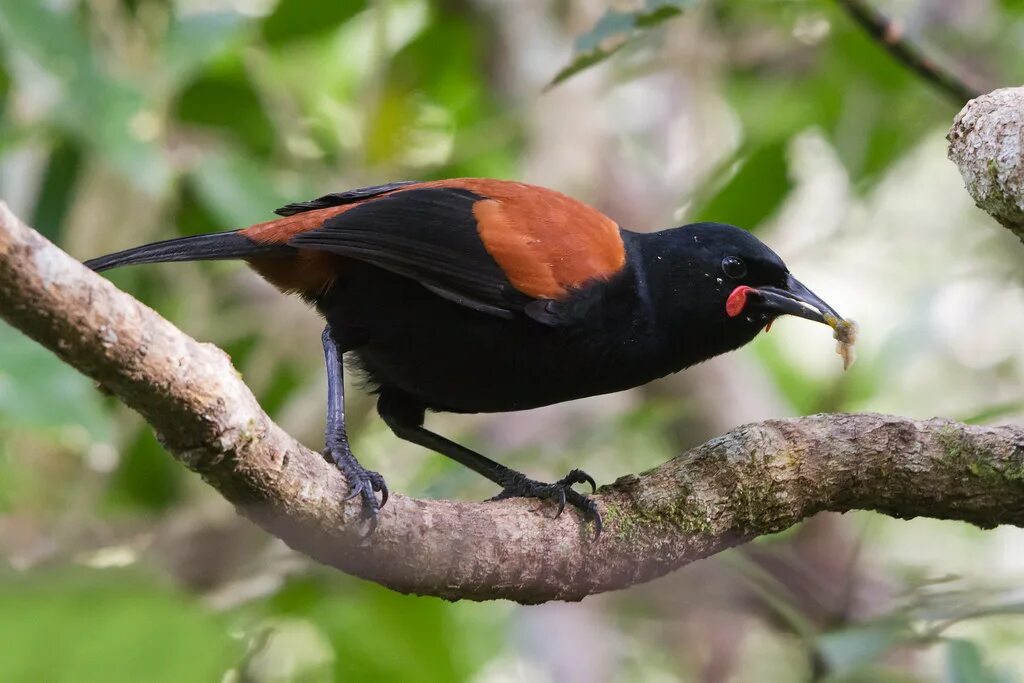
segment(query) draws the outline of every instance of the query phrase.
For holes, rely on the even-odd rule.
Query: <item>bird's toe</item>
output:
[[[324,452],[335,464],[342,473],[349,485],[349,491],[342,502],[347,502],[357,497],[361,499],[363,510],[363,517],[372,521],[375,528],[377,513],[389,499],[389,491],[383,477],[379,473],[365,469],[347,449],[338,449],[337,452],[329,448]],[[376,492],[381,492],[381,498],[378,502]]]
[[[596,491],[596,483],[591,476],[579,469],[574,469],[561,479],[551,484],[540,482],[521,476],[509,482],[501,492],[490,500],[499,500],[514,497],[534,498],[554,501],[557,505],[555,518],[560,516],[568,503],[579,510],[585,519],[594,521],[596,530],[594,541],[598,539],[604,526],[596,503],[591,498],[576,491],[571,487],[575,484],[587,483]]]
[[[582,470],[578,469],[572,469],[566,476],[559,480],[556,484],[567,488],[578,483],[580,484],[585,483],[591,486],[592,492],[596,492],[597,488],[596,482],[589,474]]]

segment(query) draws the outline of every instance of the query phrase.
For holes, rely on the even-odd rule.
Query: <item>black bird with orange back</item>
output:
[[[401,182],[333,194],[278,209],[281,218],[234,231],[180,238],[134,248],[85,262],[98,271],[129,264],[192,260],[243,259],[280,290],[301,294],[327,319],[323,340],[328,379],[326,452],[352,485],[349,498],[360,497],[367,517],[374,518],[389,494],[382,476],[363,467],[352,454],[345,426],[342,357],[350,353],[378,397],[378,412],[396,435],[454,459],[501,486],[498,498],[523,496],[554,500],[560,514],[567,501],[593,520],[599,534],[602,520],[594,502],[571,487],[594,479],[577,469],[553,484],[540,483],[430,431],[423,427],[426,410],[471,413],[521,410],[634,387],[746,344],[780,315],[794,315],[835,326],[843,318],[791,275],[779,256],[748,232],[725,224],[699,223],[652,233],[632,233],[593,208],[560,193],[532,185],[491,179],[457,179],[429,182]]]

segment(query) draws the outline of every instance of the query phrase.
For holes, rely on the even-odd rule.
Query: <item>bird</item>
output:
[[[555,190],[510,180],[458,178],[432,181],[401,181],[329,194],[276,209],[277,218],[235,230],[181,237],[147,244],[85,261],[96,272],[127,265],[163,262],[239,259],[284,293],[299,294],[326,320],[321,338],[328,384],[324,454],[344,475],[350,487],[344,501],[360,498],[363,516],[375,523],[390,493],[382,475],[363,466],[352,452],[346,426],[344,363],[348,360],[376,396],[377,413],[396,436],[441,454],[477,472],[501,488],[495,499],[525,497],[551,501],[560,516],[568,502],[595,525],[595,539],[600,536],[603,521],[595,500],[572,487],[586,483],[596,493],[596,480],[579,468],[552,483],[540,482],[425,428],[426,412],[485,413],[525,410],[636,387],[745,345],[781,315],[796,316],[835,327],[842,316],[793,276],[781,258],[751,232],[724,223],[700,222],[648,233],[629,230],[591,206]]]

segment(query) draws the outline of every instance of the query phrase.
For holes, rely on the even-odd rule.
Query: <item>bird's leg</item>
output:
[[[346,430],[344,407],[344,376],[341,351],[337,342],[332,335],[330,325],[326,325],[322,335],[328,386],[327,415],[325,433],[325,453],[344,475],[351,489],[345,501],[361,496],[365,516],[375,519],[378,509],[386,503],[389,495],[386,485],[380,474],[366,469],[358,462],[351,451]],[[378,490],[382,495],[379,504],[375,494]]]
[[[596,492],[596,484],[592,477],[580,470],[574,469],[561,479],[551,484],[536,481],[517,471],[500,464],[476,452],[424,428],[424,410],[421,406],[399,394],[384,391],[378,401],[378,411],[385,422],[398,437],[437,452],[456,461],[501,486],[503,490],[491,500],[515,497],[530,497],[555,501],[557,505],[556,517],[560,515],[567,503],[579,509],[587,519],[594,519],[596,530],[595,541],[602,529],[602,518],[593,500],[573,490],[572,486],[577,483],[589,483]]]

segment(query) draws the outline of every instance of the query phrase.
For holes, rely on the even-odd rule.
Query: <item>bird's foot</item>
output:
[[[343,503],[357,497],[361,497],[363,508],[363,517],[372,521],[374,528],[376,525],[377,513],[386,503],[389,497],[389,492],[383,477],[377,472],[368,470],[361,465],[348,448],[326,448],[324,454],[333,462],[346,478],[350,488],[350,493],[343,499]],[[377,491],[382,494],[379,503],[376,495]]]
[[[572,486],[579,483],[590,484],[592,491],[596,491],[596,483],[591,476],[579,469],[573,469],[562,479],[550,484],[536,481],[517,473],[515,477],[505,484],[503,490],[490,500],[498,500],[515,497],[525,497],[556,501],[557,507],[556,518],[561,515],[567,503],[572,505],[581,511],[586,519],[595,521],[595,541],[599,538],[603,527],[602,518],[595,502],[589,497],[575,491]]]

